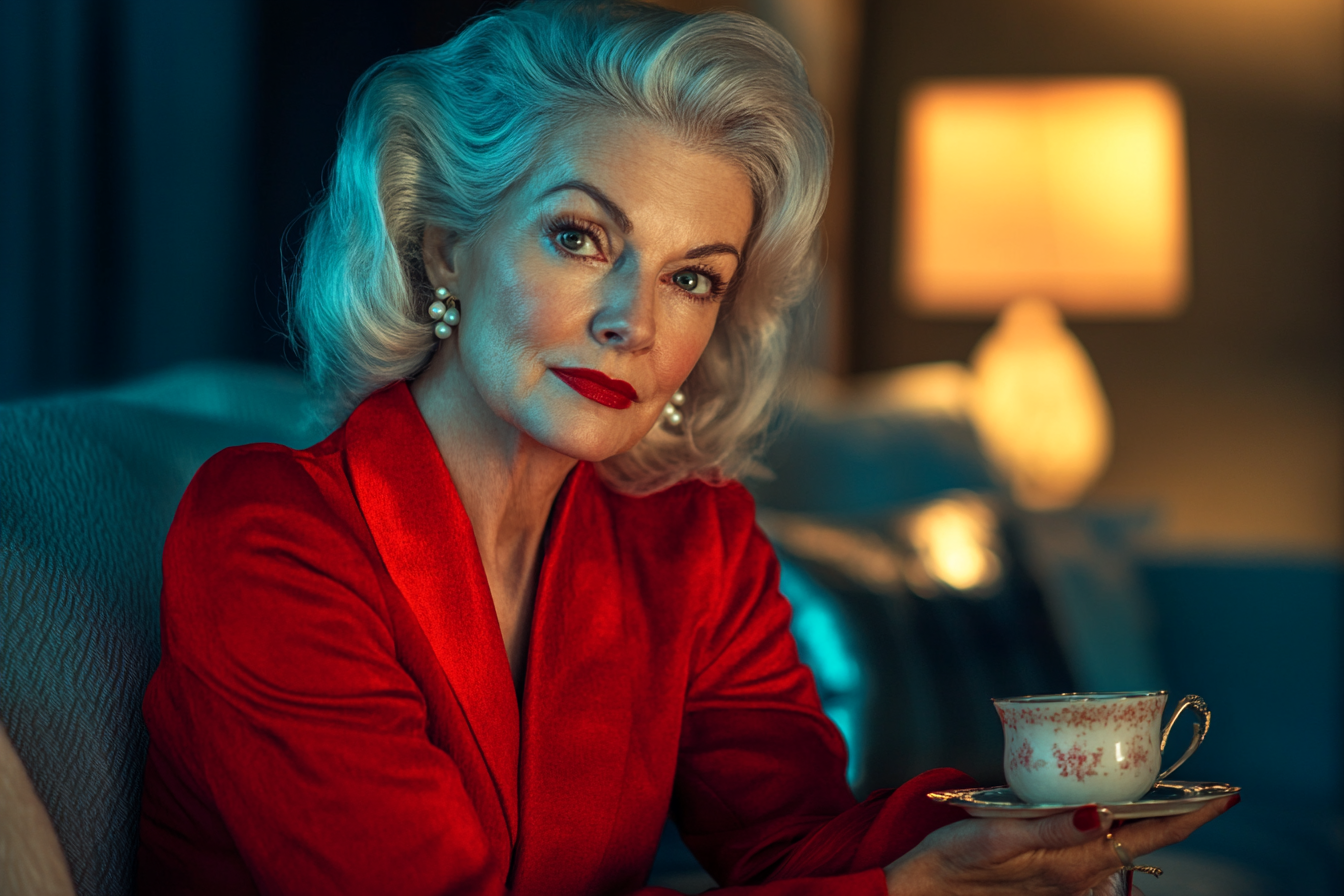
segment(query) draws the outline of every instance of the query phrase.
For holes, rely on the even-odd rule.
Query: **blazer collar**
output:
[[[388,572],[417,617],[454,692],[495,783],[511,841],[516,842],[518,830],[518,761],[520,744],[518,706],[503,640],[472,526],[434,440],[405,382],[397,382],[370,396],[352,414],[346,424],[346,456],[353,490]]]
[[[651,637],[627,603],[646,586],[623,553],[606,491],[589,463],[578,464],[555,499],[532,618],[521,723],[504,644],[472,527],[435,443],[406,384],[398,382],[369,397],[347,421],[346,454],[352,486],[387,569],[418,618],[456,696],[493,777],[516,854],[510,874],[515,888],[528,883],[551,893],[557,869],[569,869],[568,881],[586,881],[601,863],[616,820],[634,726],[630,677],[638,667],[633,649]],[[529,799],[520,814],[519,786]]]
[[[521,787],[527,801],[521,809],[521,831],[510,883],[517,892],[545,892],[554,896],[585,896],[608,851],[629,772],[635,724],[632,679],[645,669],[635,651],[650,643],[651,633],[641,626],[642,616],[630,606],[646,588],[622,548],[606,490],[590,464],[580,462],[557,497],[551,519],[550,535],[539,577],[529,648],[522,726]]]

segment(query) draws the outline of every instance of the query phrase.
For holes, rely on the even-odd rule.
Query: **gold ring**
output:
[[[1108,832],[1106,838],[1122,863],[1121,871],[1130,872],[1138,871],[1158,877],[1162,876],[1163,870],[1157,866],[1139,865],[1135,864],[1132,857],[1121,841],[1115,839],[1113,833]]]

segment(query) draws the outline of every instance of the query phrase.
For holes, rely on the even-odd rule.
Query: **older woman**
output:
[[[645,6],[544,3],[481,18],[443,47],[384,60],[361,79],[352,96],[328,193],[312,217],[298,278],[294,318],[315,387],[344,423],[306,451],[259,444],[222,452],[203,467],[184,496],[164,550],[163,659],[143,704],[151,738],[142,817],[141,890],[156,893],[616,894],[642,887],[669,810],[700,860],[721,882],[763,894],[1078,893],[1105,885],[1121,862],[1104,841],[1111,819],[1093,807],[1035,822],[967,821],[922,794],[969,780],[945,769],[856,805],[844,782],[844,747],[796,656],[772,550],[754,525],[752,500],[730,477],[748,468],[784,366],[785,313],[809,285],[829,163],[829,137],[795,52],[762,23],[733,13],[690,17]],[[1133,854],[1179,839],[1215,810],[1125,829]]]

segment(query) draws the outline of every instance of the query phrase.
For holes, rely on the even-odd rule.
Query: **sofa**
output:
[[[302,386],[292,372],[244,365],[193,365],[112,388],[0,405],[0,712],[0,718],[50,815],[65,852],[77,893],[116,894],[131,892],[142,776],[147,737],[138,706],[158,657],[157,599],[162,545],[181,494],[200,463],[225,446],[253,441],[310,442],[302,415]]]
[[[1180,775],[1247,784],[1246,806],[1160,857],[1168,878],[1144,884],[1150,896],[1167,892],[1237,894],[1333,892],[1340,873],[1339,750],[1339,563],[1140,555],[1132,547],[1148,513],[1091,509],[1048,514],[1024,514],[1005,499],[965,423],[924,414],[802,410],[785,422],[766,463],[775,475],[750,483],[782,557],[782,588],[795,605],[794,632],[828,710],[851,744],[850,780],[858,791],[892,784],[931,765],[955,764],[998,784],[1001,742],[988,697],[1038,691],[1168,687],[1209,697],[1216,718],[1209,743]],[[0,404],[0,719],[55,829],[78,894],[122,894],[132,890],[139,796],[147,737],[138,709],[158,656],[159,553],[179,498],[199,464],[225,446],[257,441],[309,445],[323,435],[306,414],[301,379],[291,369],[218,362],[188,365],[108,388]],[[974,593],[867,574],[863,559],[891,554],[895,568],[913,570],[909,544],[902,543],[902,520],[949,496],[987,508],[1002,569],[993,587]],[[1321,797],[1307,800],[1291,788],[1299,771],[1281,760],[1281,733],[1239,708],[1244,695],[1303,715],[1292,730],[1311,761]],[[669,826],[651,880],[697,893],[711,884]],[[1302,646],[1264,654],[1264,631]],[[1247,654],[1230,664],[1217,645],[1242,642]]]

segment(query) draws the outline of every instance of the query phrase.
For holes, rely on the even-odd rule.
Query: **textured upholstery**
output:
[[[131,889],[146,735],[140,716],[141,695],[158,658],[157,605],[162,544],[179,498],[199,464],[225,446],[253,441],[308,442],[300,382],[290,372],[239,365],[197,365],[104,391],[0,405],[0,716],[54,823],[79,894],[126,893]]]

